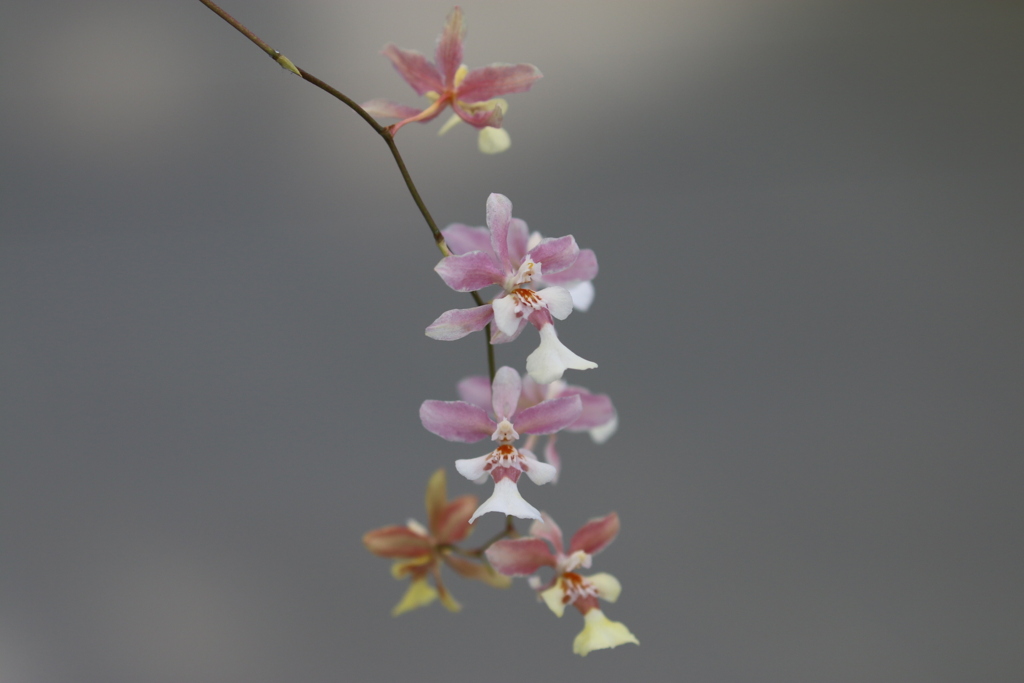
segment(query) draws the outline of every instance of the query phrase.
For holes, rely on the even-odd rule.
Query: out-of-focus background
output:
[[[416,414],[422,399],[455,399],[455,381],[486,369],[481,336],[444,344],[422,334],[440,311],[470,305],[431,272],[439,256],[381,140],[350,110],[280,68],[200,3],[117,0],[12,2],[0,9],[0,173],[0,682],[94,683],[448,680],[1018,682],[1024,678],[1024,91],[1024,4],[1007,2],[466,2],[466,64],[533,62],[546,74],[530,93],[509,96],[510,152],[485,158],[465,125],[438,139],[438,123],[404,128],[397,140],[437,221],[482,224],[489,192],[509,195],[516,215],[546,235],[573,234],[601,260],[594,307],[558,325],[563,341],[601,368],[566,378],[613,397],[622,418],[618,434],[600,448],[582,436],[561,438],[564,472],[557,486],[522,485],[524,496],[572,531],[589,518],[618,510],[623,532],[593,567],[619,576],[625,591],[605,613],[626,623],[643,643],[578,658],[570,653],[580,616],[553,617],[521,581],[505,593],[450,578],[465,611],[453,616],[437,605],[393,619],[388,613],[405,588],[360,543],[365,530],[423,516],[422,489],[435,468],[447,467],[451,494],[490,492],[458,477],[451,464],[483,448],[448,443],[423,431]],[[447,2],[225,1],[224,7],[297,63],[362,102],[375,96],[422,104],[378,52],[386,42],[430,53],[450,6]],[[521,367],[537,336],[497,350],[499,363]],[[473,537],[484,540],[501,526],[491,514]]]

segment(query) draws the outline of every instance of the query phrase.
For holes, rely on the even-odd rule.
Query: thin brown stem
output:
[[[473,549],[462,549],[452,545],[445,545],[443,548],[467,557],[482,557],[485,551],[495,543],[505,538],[518,538],[520,535],[515,528],[512,515],[507,515],[505,528],[481,546]]]
[[[444,257],[451,255],[444,238],[415,185],[395,142],[391,128],[382,126],[356,102],[335,88],[308,72],[294,65],[290,60],[268,44],[211,0],[198,0],[259,47],[278,64],[334,97],[349,107],[368,123],[384,140],[392,154],[410,194],[432,233],[436,245]],[[495,374],[495,363],[493,347],[490,343],[490,325],[486,329],[489,372],[492,380]],[[480,306],[485,304],[478,292],[472,291],[471,295],[475,303]]]

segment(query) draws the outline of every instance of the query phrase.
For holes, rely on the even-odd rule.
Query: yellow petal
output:
[[[428,481],[425,497],[425,503],[428,516],[428,523],[432,529],[435,527],[437,519],[447,502],[445,470],[442,468],[435,471]]]
[[[452,612],[459,612],[462,608],[461,604],[455,600],[449,591],[446,590],[442,593],[440,593],[440,599],[445,608]]]
[[[457,70],[454,76],[453,83],[454,89],[457,90],[461,85],[463,81],[468,73],[468,67],[463,63]]]
[[[487,154],[496,154],[507,150],[510,146],[510,138],[508,133],[502,128],[494,128],[488,126],[480,130],[478,138],[478,147],[481,152]]]
[[[563,598],[565,594],[562,585],[562,580],[560,577],[555,585],[548,589],[540,593],[540,597],[556,616],[562,617],[565,610],[565,605]]]
[[[633,643],[639,645],[639,641],[622,623],[610,621],[599,609],[592,609],[584,615],[585,625],[583,630],[576,636],[573,646],[574,653],[583,656],[594,650],[600,649],[613,648],[626,643]]]
[[[394,578],[399,579],[403,578],[417,567],[430,563],[434,558],[428,553],[411,559],[398,561],[393,564],[391,568],[391,573]]]
[[[403,613],[429,604],[438,597],[438,593],[436,589],[428,583],[426,577],[414,579],[400,602],[392,609],[392,616],[397,616]]]
[[[615,602],[618,598],[622,590],[620,582],[612,575],[603,572],[584,578],[598,590],[598,597],[609,602]]]
[[[457,114],[453,114],[438,131],[438,136],[443,135],[456,125],[462,120]]]

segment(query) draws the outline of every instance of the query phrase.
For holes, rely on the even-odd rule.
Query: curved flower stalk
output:
[[[581,398],[582,410],[579,418],[563,430],[569,432],[588,432],[595,443],[601,444],[608,440],[617,429],[618,421],[617,413],[611,400],[606,394],[594,394],[584,387],[572,386],[560,380],[546,385],[537,384],[528,375],[522,378],[522,389],[517,410],[523,410],[547,400],[566,396],[577,395]],[[457,386],[461,400],[486,409],[491,401],[491,382],[484,376],[473,376],[462,379]],[[557,434],[553,434],[548,436],[543,452],[545,461],[556,468],[556,480],[561,468],[560,459],[555,446]],[[525,447],[533,450],[537,436],[531,436]]]
[[[399,48],[391,43],[384,47],[383,53],[406,82],[419,94],[428,97],[433,103],[421,110],[381,99],[375,99],[363,104],[362,108],[373,116],[403,119],[390,127],[393,135],[407,123],[431,121],[450,105],[454,114],[438,133],[442,134],[461,120],[479,129],[478,147],[484,153],[496,153],[506,150],[510,144],[509,136],[502,128],[503,117],[508,105],[499,95],[527,91],[542,74],[535,66],[528,64],[496,64],[472,70],[461,64],[465,31],[461,8],[455,7],[449,15],[436,47],[434,64],[419,52]]]
[[[615,603],[621,592],[621,585],[615,577],[604,572],[584,577],[575,571],[579,568],[590,568],[592,557],[610,544],[619,531],[618,515],[614,512],[604,517],[590,520],[571,538],[568,555],[564,553],[562,532],[556,523],[545,512],[541,521],[532,523],[530,537],[501,540],[493,544],[485,553],[489,562],[498,572],[510,576],[525,576],[533,574],[543,567],[552,567],[556,574],[549,583],[542,585],[538,577],[530,576],[530,583],[548,607],[560,618],[568,604],[576,607],[584,617],[584,629],[575,637],[573,651],[583,657],[593,650],[611,648],[627,643],[639,644],[638,640],[623,624],[609,620],[599,608],[598,598]]]
[[[512,204],[507,197],[496,193],[489,196],[486,207],[486,220],[489,232],[490,250],[478,250],[444,257],[434,268],[450,288],[462,292],[476,291],[492,285],[501,286],[501,291],[490,303],[470,309],[456,309],[445,312],[425,330],[428,337],[445,341],[459,339],[494,322],[496,329],[490,342],[497,344],[514,340],[529,323],[538,329],[541,343],[527,359],[527,371],[536,382],[544,384],[560,379],[566,369],[589,369],[597,367],[595,363],[579,357],[560,342],[554,327],[554,319],[564,320],[573,310],[572,295],[562,286],[549,286],[537,291],[533,281],[562,272],[575,264],[580,252],[573,236],[540,240],[532,249],[526,250],[528,240],[525,223],[511,217]]]
[[[484,407],[463,401],[425,401],[420,407],[420,419],[427,430],[450,441],[472,443],[489,437],[499,444],[492,452],[476,458],[457,460],[455,464],[458,472],[468,479],[480,484],[491,478],[495,485],[493,495],[479,507],[469,519],[469,523],[487,512],[497,512],[522,518],[541,519],[540,513],[520,496],[516,483],[524,472],[535,484],[542,485],[552,480],[556,474],[555,467],[539,461],[530,450],[513,446],[521,434],[552,434],[577,421],[582,410],[581,399],[576,395],[548,400],[521,411],[518,407],[522,386],[519,373],[509,367],[502,367],[496,373],[491,392],[492,418]]]
[[[451,501],[447,501],[445,471],[439,468],[429,479],[426,494],[428,526],[424,527],[413,519],[404,526],[388,526],[365,533],[363,543],[374,554],[396,560],[392,567],[392,575],[397,579],[409,577],[412,581],[403,598],[391,611],[394,616],[431,603],[439,597],[443,605],[452,612],[462,609],[444,586],[440,573],[440,563],[443,562],[463,577],[478,580],[499,588],[507,588],[511,581],[487,566],[453,554],[452,545],[465,539],[472,530],[467,520],[477,504],[477,496],[465,495]],[[432,575],[436,588],[427,581]]]

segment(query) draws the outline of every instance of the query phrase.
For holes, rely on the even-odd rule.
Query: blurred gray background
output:
[[[561,439],[564,473],[557,486],[522,485],[525,496],[571,531],[591,517],[618,510],[624,530],[593,567],[619,576],[625,592],[605,613],[627,624],[643,643],[578,658],[570,653],[580,616],[553,617],[521,581],[505,593],[450,578],[465,611],[453,616],[438,605],[393,619],[388,613],[405,589],[359,541],[365,530],[423,516],[422,492],[430,472],[446,466],[451,494],[488,493],[455,475],[453,460],[482,454],[482,447],[446,443],[422,430],[416,412],[422,399],[454,399],[456,380],[485,370],[481,336],[444,344],[422,334],[440,311],[470,305],[431,272],[439,256],[382,142],[354,113],[279,67],[197,1],[30,2],[15,0],[0,8],[0,402],[0,682],[5,683],[117,682],[426,681],[993,682],[1024,680],[1024,320],[1024,5],[1018,2],[466,2],[466,64],[532,61],[546,74],[530,93],[509,96],[510,152],[481,156],[468,126],[437,139],[438,123],[404,128],[397,140],[437,221],[483,224],[487,193],[503,192],[533,229],[596,249],[601,265],[594,308],[559,325],[562,340],[601,368],[567,378],[615,399],[622,428],[601,448],[581,436]],[[431,53],[450,3],[226,0],[224,6],[293,61],[356,98],[422,103],[378,52],[386,42]],[[521,366],[537,337],[498,350],[499,363]],[[480,520],[479,541],[501,527],[495,515]]]

